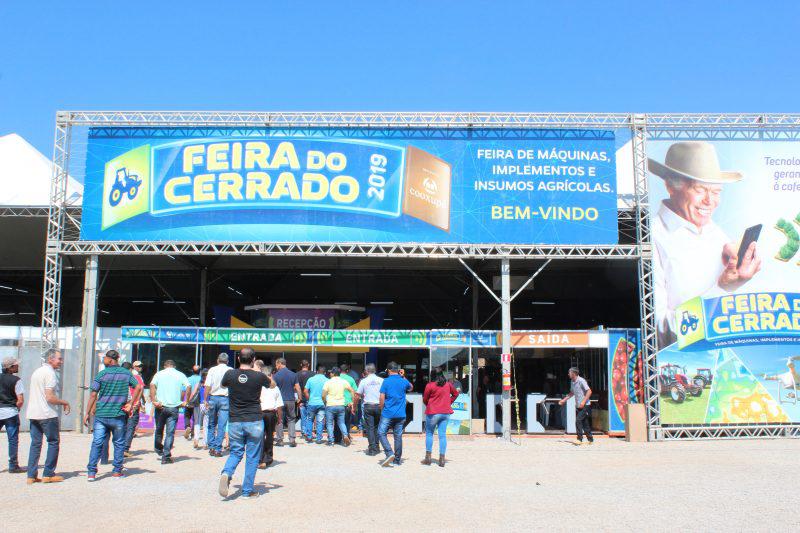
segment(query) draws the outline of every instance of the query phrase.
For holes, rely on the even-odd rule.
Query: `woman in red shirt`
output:
[[[458,392],[452,384],[448,382],[443,372],[439,371],[435,377],[435,381],[428,383],[424,391],[423,400],[426,406],[426,454],[422,464],[427,465],[431,464],[434,431],[438,428],[439,444],[439,458],[438,465],[444,468],[447,443],[446,430],[450,416],[453,412],[451,405],[458,396]]]

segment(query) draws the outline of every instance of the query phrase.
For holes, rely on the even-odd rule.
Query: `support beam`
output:
[[[208,284],[208,270],[204,267],[200,272],[200,293],[199,318],[200,326],[205,328],[206,324]]]
[[[511,354],[511,317],[510,306],[511,302],[510,285],[510,262],[508,258],[501,259],[501,300],[502,346],[502,354]],[[505,383],[504,384],[502,394],[502,423],[503,439],[509,443],[511,439],[511,405],[510,390],[506,390]],[[503,358],[502,365],[503,382],[505,382],[507,376],[510,376],[511,368],[510,360]]]
[[[81,329],[80,360],[76,382],[78,389],[77,394],[76,425],[79,432],[84,434],[88,429],[82,424],[88,390],[93,371],[97,315],[98,263],[98,255],[91,255],[86,259],[85,280]]]

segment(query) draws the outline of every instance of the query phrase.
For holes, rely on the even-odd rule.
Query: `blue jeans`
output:
[[[231,422],[228,429],[230,446],[230,453],[221,472],[231,478],[242,459],[246,455],[245,470],[242,486],[242,495],[246,496],[252,493],[257,469],[262,451],[264,432],[264,424],[263,419],[251,422]]]
[[[164,407],[155,410],[155,422],[154,445],[156,452],[164,458],[170,458],[173,445],[175,428],[178,421],[179,407]]]
[[[446,432],[450,414],[434,414],[432,415],[426,415],[426,452],[432,452],[434,433],[438,428],[439,452],[440,455],[446,455],[447,441]]]
[[[300,427],[301,433],[304,438],[311,438],[310,433],[309,425],[307,419],[308,409],[305,403],[299,404],[300,422]]]
[[[323,426],[325,422],[325,405],[309,405],[306,407],[307,413],[307,421],[308,435],[312,437],[312,424],[316,419],[316,442],[322,442]]]
[[[386,457],[395,454],[395,460],[400,460],[402,453],[402,436],[404,427],[405,417],[401,418],[387,418],[382,416],[378,428],[378,437],[382,446],[383,446]],[[390,426],[391,426],[394,438],[394,452],[387,437]]]
[[[126,430],[124,451],[126,452],[129,451],[135,434],[135,431],[140,419],[140,413],[137,409],[129,419],[128,417],[126,424]]]
[[[18,460],[18,451],[19,435],[20,419],[18,415],[6,419],[0,420],[0,429],[5,427],[7,432],[8,442],[9,470],[19,467]]]
[[[54,476],[58,460],[60,438],[58,417],[39,420],[30,420],[30,435],[31,441],[29,455],[27,478],[38,478],[38,465],[41,452],[43,435],[46,438],[48,446],[43,474],[44,477],[50,477]]]
[[[123,464],[123,457],[126,433],[127,415],[122,415],[117,417],[96,417],[94,422],[93,433],[93,440],[91,446],[89,460],[87,467],[88,474],[93,475],[97,474],[97,465],[101,455],[101,451],[107,442],[108,433],[111,433],[114,448],[113,463],[113,472],[121,472]]]
[[[328,442],[333,443],[334,441],[334,420],[343,437],[348,434],[345,422],[345,406],[326,406],[325,409],[326,422],[328,437]]]
[[[226,396],[220,396],[216,395],[210,397],[208,401],[209,434],[207,437],[207,443],[210,450],[221,452],[225,429],[228,423],[229,415],[229,398]]]

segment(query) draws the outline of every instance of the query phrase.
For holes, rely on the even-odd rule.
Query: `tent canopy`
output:
[[[12,133],[0,137],[0,206],[48,206],[50,201],[50,186],[53,170],[53,163],[46,157],[19,135]],[[83,185],[69,175],[67,187],[67,195],[68,203],[75,205],[81,205]]]

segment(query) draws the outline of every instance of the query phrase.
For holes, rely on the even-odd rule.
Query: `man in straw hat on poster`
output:
[[[734,291],[753,277],[760,270],[761,260],[757,255],[755,241],[748,246],[740,265],[738,259],[738,247],[711,218],[720,204],[723,185],[741,181],[743,175],[739,172],[721,170],[714,145],[706,142],[691,141],[673,143],[668,150],[663,164],[652,159],[648,159],[648,170],[664,180],[669,198],[663,201],[652,221],[652,232],[654,247],[654,273],[656,316],[660,349],[676,341],[675,309],[693,297]]]

